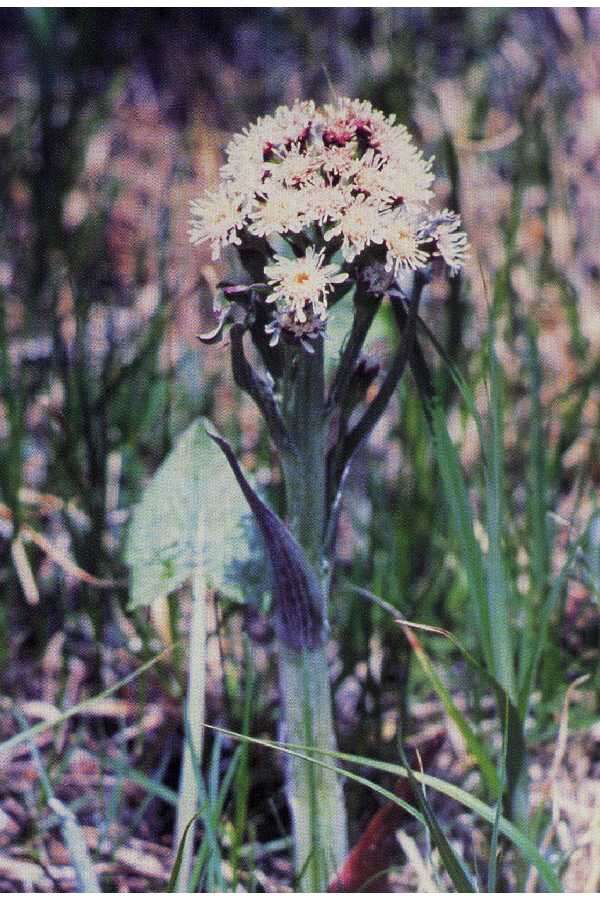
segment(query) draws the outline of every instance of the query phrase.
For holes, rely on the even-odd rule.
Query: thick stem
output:
[[[315,344],[315,354],[309,354],[301,347],[290,349],[287,356],[282,399],[284,421],[294,452],[282,454],[286,493],[287,511],[289,527],[319,576],[323,578],[323,532],[325,516],[325,445],[327,424],[325,414],[323,341],[319,339]]]
[[[342,785],[334,772],[289,756],[287,763],[286,790],[293,826],[295,871],[300,877],[299,890],[318,892],[324,892],[347,855],[347,834],[346,813]],[[287,743],[330,750],[336,749],[330,684],[325,646],[299,652],[281,644],[279,651],[280,686],[285,717],[283,737]]]
[[[283,414],[287,430],[294,447],[294,454],[282,454],[290,529],[301,546],[323,585],[324,607],[327,601],[328,579],[323,557],[323,543],[325,516],[325,446],[326,430],[323,343],[317,341],[314,354],[308,354],[301,348],[290,350],[287,357],[283,388]],[[347,853],[347,823],[342,787],[334,773],[301,760],[288,758],[287,795],[292,817],[295,851],[295,866],[302,890],[324,891]],[[336,746],[331,693],[325,645],[297,652],[281,642],[279,656],[280,681],[283,707],[283,737],[287,742],[331,750]],[[323,619],[328,615],[323,608]]]

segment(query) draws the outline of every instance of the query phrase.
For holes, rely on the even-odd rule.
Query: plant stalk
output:
[[[299,879],[298,890],[324,892],[347,855],[347,837],[346,814],[342,786],[335,772],[294,757],[288,757],[286,773],[286,792],[292,819],[295,871]],[[336,747],[332,708],[331,692],[325,646],[299,653],[281,643],[279,651],[280,684],[284,714],[285,741],[289,743],[335,751]]]
[[[282,388],[282,412],[294,452],[282,454],[289,527],[323,585],[323,619],[327,619],[327,603],[329,580],[323,548],[325,516],[326,456],[326,428],[323,341],[315,341],[315,354],[309,354],[301,348],[288,349]],[[298,889],[306,891],[324,891],[347,854],[347,822],[342,786],[334,772],[289,756],[286,789],[292,819],[295,853],[295,870],[299,879]],[[336,748],[331,691],[325,643],[313,649],[295,650],[281,642],[279,652],[279,670],[283,712],[284,741],[331,750]]]
[[[189,822],[197,814],[199,798],[198,775],[202,757],[205,714],[206,647],[207,633],[206,582],[201,572],[196,571],[192,580],[192,616],[190,629],[188,653],[188,685],[186,703],[184,749],[178,797],[175,839],[175,850],[179,848],[181,841],[186,838],[176,888],[177,892],[184,893],[188,892],[191,871],[195,826],[193,825],[185,832]]]

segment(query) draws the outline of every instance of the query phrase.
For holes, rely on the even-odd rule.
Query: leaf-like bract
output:
[[[211,436],[222,450],[249,505],[264,538],[271,563],[273,586],[272,591],[276,633],[282,642],[296,651],[313,649],[323,644],[327,637],[328,627],[324,614],[324,605],[322,591],[316,575],[310,566],[302,549],[284,523],[258,496],[245,477],[229,444],[214,432]]]
[[[228,465],[206,431],[207,421],[200,418],[193,422],[181,436],[146,488],[140,503],[135,508],[129,528],[126,549],[126,560],[131,568],[130,609],[150,604],[158,598],[179,588],[194,571],[200,570],[212,586],[239,600],[243,600],[243,585],[235,578],[235,570],[250,558],[248,535],[250,519],[246,505]]]

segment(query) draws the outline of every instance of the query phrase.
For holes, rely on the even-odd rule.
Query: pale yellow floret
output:
[[[400,213],[390,218],[389,226],[386,232],[386,240],[387,252],[385,268],[396,276],[402,271],[415,270],[426,265],[429,259],[427,252],[419,246],[419,239],[418,228],[415,221],[410,216]]]
[[[356,148],[352,145],[347,145],[343,147],[333,147],[327,148],[323,147],[320,152],[321,169],[324,177],[327,183],[332,183],[340,178],[346,179],[350,179],[360,166],[360,162],[356,157]]]
[[[384,218],[378,203],[361,195],[349,202],[339,221],[326,231],[325,236],[326,240],[329,241],[341,235],[342,241],[341,249],[345,259],[350,262],[370,244],[381,244],[384,240],[383,226]]]
[[[303,188],[302,193],[305,200],[307,220],[323,225],[328,221],[332,222],[338,220],[352,200],[349,194],[342,185],[333,185],[313,182]]]
[[[366,151],[362,158],[354,173],[352,182],[356,187],[357,191],[371,197],[379,199],[383,203],[389,199],[390,193],[386,186],[385,163],[379,152],[370,149]]]
[[[250,233],[264,238],[275,233],[283,234],[287,232],[300,233],[307,222],[307,202],[303,192],[285,187],[279,184],[270,186],[268,194],[265,190],[265,198],[250,215],[251,223],[249,227]]]
[[[320,165],[320,157],[314,149],[310,149],[306,152],[301,152],[300,145],[296,144],[287,150],[274,152],[272,160],[265,164],[266,176],[262,189],[268,194],[274,186],[284,186],[290,188],[300,187],[311,182]]]
[[[322,116],[313,100],[305,101],[296,100],[291,107],[283,105],[277,108],[272,118],[275,134],[271,139],[273,143],[296,143],[304,130],[310,125],[314,130],[320,124]]]
[[[236,195],[232,195],[225,189],[215,192],[207,192],[202,198],[191,201],[190,206],[191,214],[189,234],[191,243],[195,244],[207,241],[211,243],[213,260],[217,260],[224,246],[231,244],[240,245],[239,229],[243,226],[246,213],[243,199]]]
[[[323,265],[323,252],[318,253],[309,246],[304,257],[290,259],[279,255],[275,256],[275,264],[265,267],[265,273],[274,291],[267,300],[280,304],[284,310],[292,313],[297,322],[302,323],[307,320],[307,310],[312,309],[313,315],[325,319],[327,306],[327,297],[334,285],[341,283],[348,278],[347,274],[340,271],[339,267],[334,264]]]
[[[437,247],[436,255],[441,256],[449,268],[452,275],[456,274],[464,265],[469,250],[469,246],[466,234],[461,229],[461,217],[445,209],[440,216],[441,221],[436,227],[433,234]]]

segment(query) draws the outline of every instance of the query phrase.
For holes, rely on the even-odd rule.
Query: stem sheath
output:
[[[299,890],[318,892],[324,891],[347,854],[346,816],[342,786],[335,772],[293,757],[287,757],[287,795],[292,818],[294,841],[295,871],[300,877]],[[336,746],[332,709],[331,691],[325,646],[299,653],[280,644],[279,662],[281,695],[285,714],[285,740],[307,747],[335,750]]]

